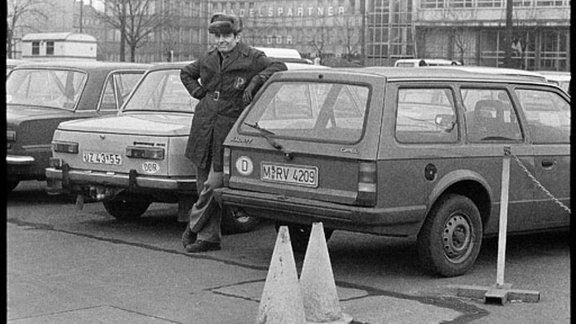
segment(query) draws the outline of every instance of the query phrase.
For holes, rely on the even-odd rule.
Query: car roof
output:
[[[571,74],[570,72],[550,71],[536,71],[539,73],[545,76],[547,79],[559,81],[570,81],[571,79]]]
[[[18,69],[33,68],[75,68],[88,70],[95,69],[108,69],[112,70],[119,69],[148,69],[153,65],[142,63],[122,62],[118,62],[73,60],[59,60],[57,61],[42,61],[40,62],[28,61],[17,66],[14,70]]]
[[[150,71],[159,70],[179,68],[182,68],[194,61],[184,61],[182,62],[166,62],[156,63],[149,69]],[[314,69],[326,69],[331,67],[326,66],[309,64],[308,63],[294,62],[285,62],[286,66],[287,66],[288,70]]]
[[[455,66],[454,69],[459,69],[465,71],[490,74],[505,75],[523,76],[535,78],[543,81],[545,78],[542,74],[532,71],[508,68],[487,67],[483,66]]]
[[[541,83],[546,84],[545,79],[535,78],[528,75],[518,74],[496,73],[509,71],[489,70],[461,69],[460,66],[451,66],[449,67],[421,67],[417,69],[406,67],[369,67],[337,68],[323,69],[321,73],[329,74],[334,73],[356,75],[372,75],[384,77],[390,81],[415,80],[467,80],[490,81],[515,82],[519,81],[524,82]],[[311,70],[299,70],[296,72],[286,71],[280,73],[286,76],[293,74],[296,76],[311,73],[318,74],[317,70],[309,69]]]

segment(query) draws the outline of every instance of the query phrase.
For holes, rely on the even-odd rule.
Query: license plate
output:
[[[318,167],[295,165],[288,165],[275,163],[263,162],[262,161],[261,166],[260,180],[264,181],[291,184],[312,187],[318,187]]]
[[[86,163],[96,164],[115,165],[122,165],[122,156],[118,154],[113,153],[95,152],[83,152],[83,161]]]

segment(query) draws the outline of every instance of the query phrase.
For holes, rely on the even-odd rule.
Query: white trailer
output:
[[[32,33],[24,35],[22,39],[22,59],[33,59],[52,60],[69,59],[96,60],[97,50],[97,40],[92,36],[87,34],[75,33]]]

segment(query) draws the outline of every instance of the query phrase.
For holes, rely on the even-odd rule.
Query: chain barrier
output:
[[[508,151],[504,152],[509,154],[513,157],[515,161],[529,178],[533,181],[536,186],[540,189],[554,202],[570,214],[571,214],[571,209],[565,205],[559,200],[555,197],[535,178],[523,164],[521,160],[514,154],[511,151],[507,150]]]

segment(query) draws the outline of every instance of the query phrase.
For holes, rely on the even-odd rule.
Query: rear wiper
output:
[[[272,138],[271,139],[270,135],[275,135],[275,133],[259,126],[257,122],[253,124],[247,123],[248,122],[243,122],[243,124],[254,129],[258,130],[271,146],[285,154],[290,154],[286,151],[285,151],[284,147],[278,143]]]

